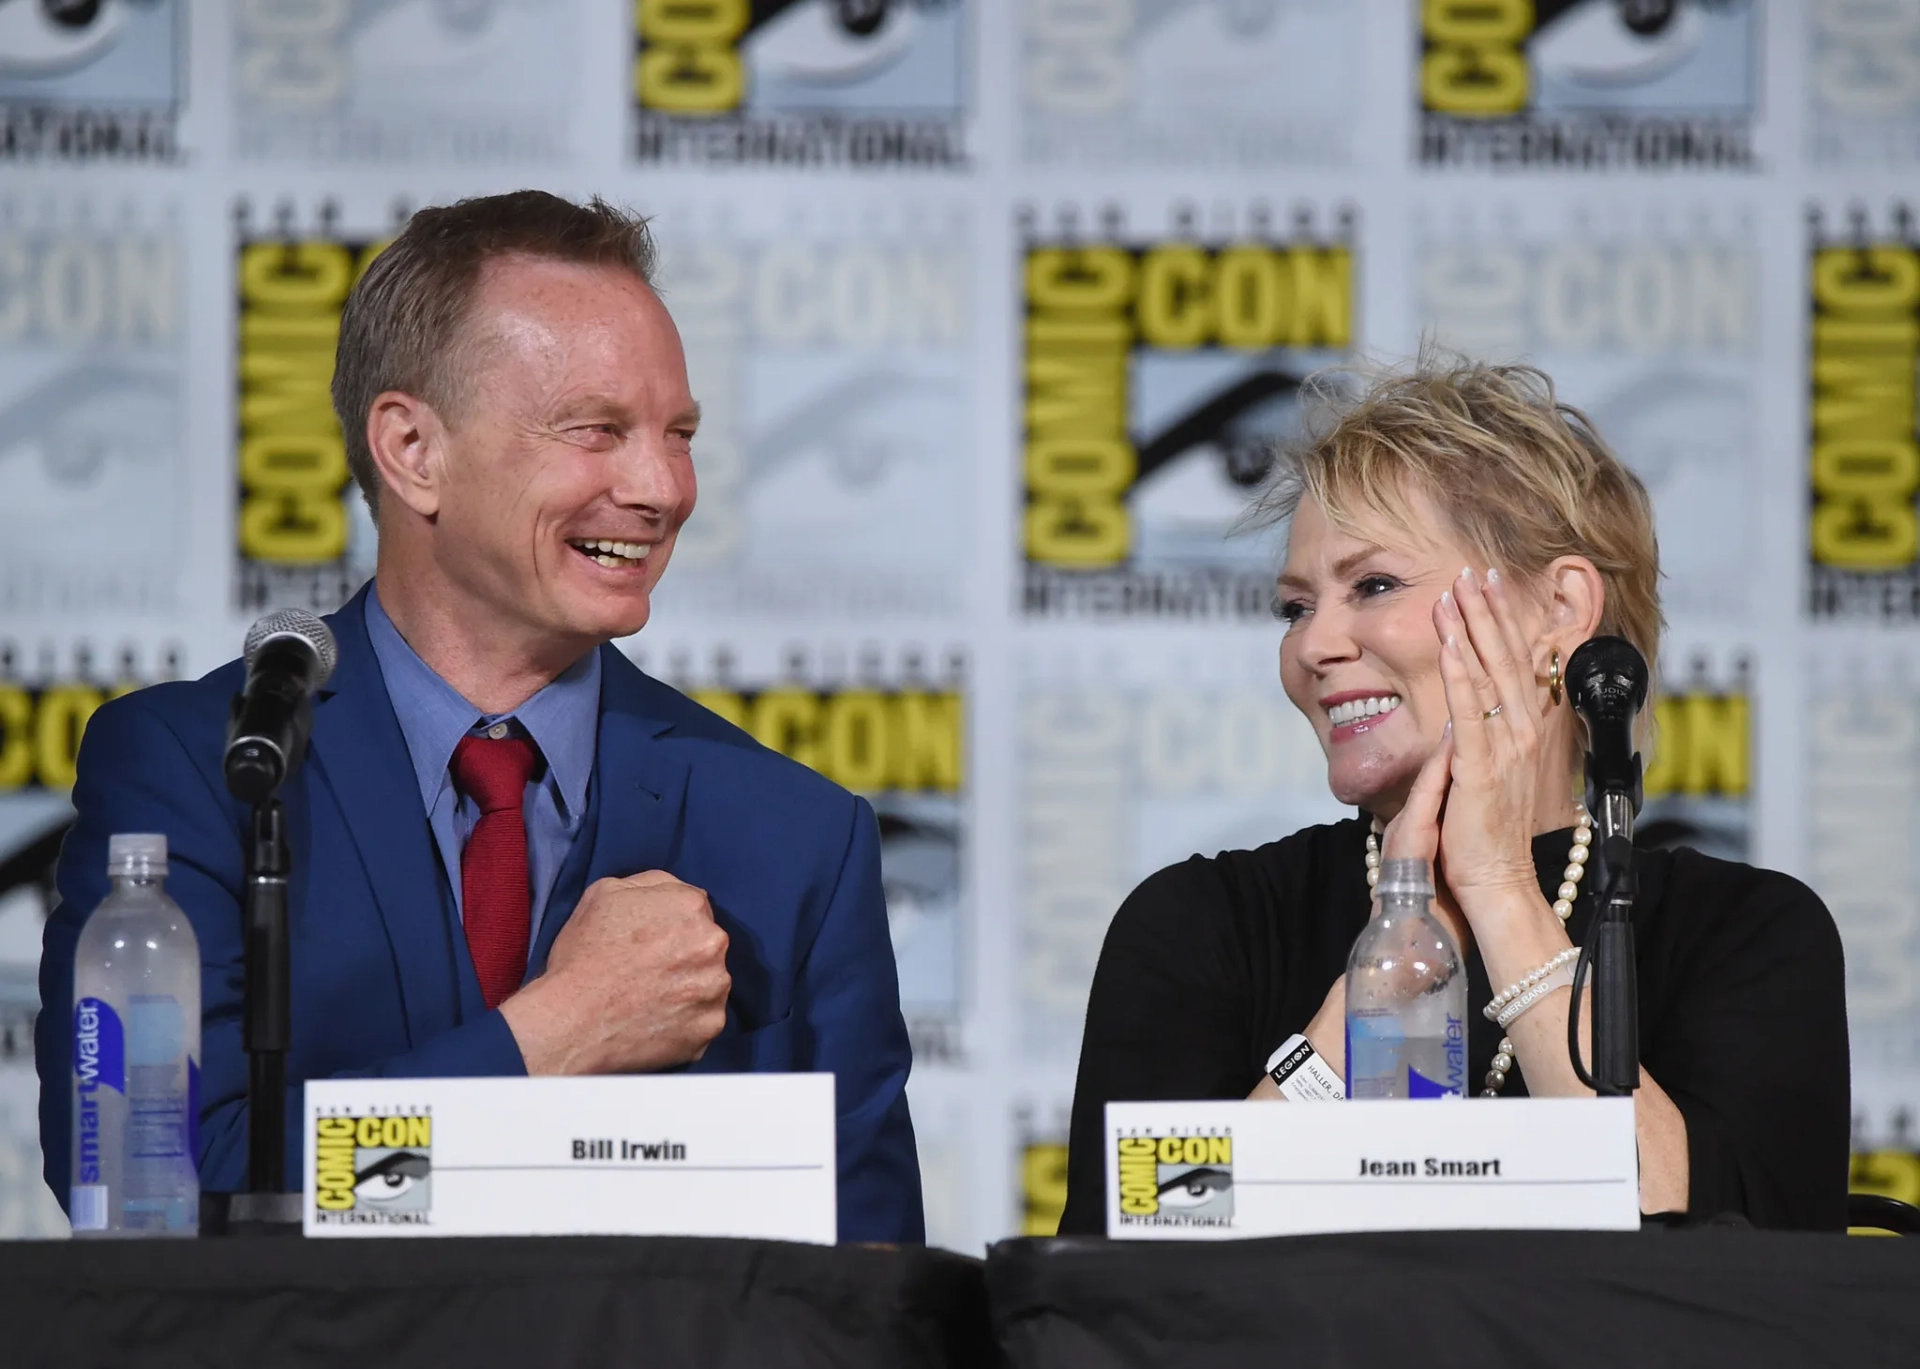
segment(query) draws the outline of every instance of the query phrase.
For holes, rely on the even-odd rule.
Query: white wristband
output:
[[[1559,989],[1570,987],[1572,983],[1572,972],[1563,967],[1556,969],[1511,1000],[1500,1011],[1497,1018],[1497,1024],[1503,1031],[1538,1002]]]
[[[1326,1065],[1303,1034],[1295,1033],[1276,1050],[1267,1063],[1268,1074],[1283,1095],[1291,1101],[1337,1101],[1346,1098],[1343,1083]]]
[[[1495,996],[1482,1010],[1488,1021],[1500,1021],[1502,1013],[1512,1002],[1562,968],[1577,961],[1581,951],[1576,947],[1568,947]]]

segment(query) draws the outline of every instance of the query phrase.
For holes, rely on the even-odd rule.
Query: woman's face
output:
[[[1312,723],[1328,759],[1329,786],[1337,800],[1385,817],[1397,813],[1419,769],[1439,743],[1449,715],[1439,668],[1440,641],[1433,620],[1434,605],[1466,565],[1483,575],[1485,567],[1446,531],[1446,522],[1425,498],[1409,498],[1417,526],[1433,532],[1419,539],[1377,511],[1356,511],[1346,532],[1334,528],[1315,499],[1304,497],[1292,518],[1287,557],[1278,585],[1279,611],[1288,628],[1280,652],[1282,681],[1290,699]]]

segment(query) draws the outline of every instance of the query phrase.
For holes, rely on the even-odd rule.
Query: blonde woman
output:
[[[1307,1090],[1279,1088],[1266,1072],[1277,1049],[1302,1034],[1327,1075],[1344,1074],[1344,961],[1369,912],[1368,868],[1382,853],[1435,860],[1438,910],[1464,953],[1469,977],[1469,1072],[1476,1106],[1515,1096],[1586,1096],[1567,1059],[1568,993],[1556,986],[1501,1028],[1480,1011],[1499,991],[1552,964],[1584,938],[1594,910],[1576,891],[1588,833],[1576,796],[1584,732],[1565,700],[1560,676],[1575,647],[1597,634],[1623,635],[1655,663],[1661,627],[1656,543],[1646,491],[1537,369],[1423,361],[1336,409],[1318,437],[1283,455],[1258,511],[1289,530],[1277,601],[1283,686],[1322,741],[1332,793],[1360,815],[1249,850],[1194,857],[1146,879],[1110,925],[1092,988],[1074,1098],[1065,1233],[1104,1229],[1103,1105],[1110,1100],[1249,1097],[1307,1106]],[[1759,1226],[1837,1229],[1843,1225],[1849,1142],[1849,1078],[1841,945],[1830,915],[1812,892],[1786,875],[1682,851],[1641,853],[1636,911],[1642,1075],[1635,1098],[1643,1212],[1739,1213]]]

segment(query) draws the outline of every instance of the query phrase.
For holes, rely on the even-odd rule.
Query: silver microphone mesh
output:
[[[286,607],[259,618],[248,631],[243,650],[244,657],[250,665],[257,651],[268,641],[275,638],[290,637],[303,641],[314,651],[318,665],[314,686],[323,685],[330,677],[337,662],[337,648],[334,636],[321,618],[306,610]]]

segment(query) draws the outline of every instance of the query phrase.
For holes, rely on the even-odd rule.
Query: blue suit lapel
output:
[[[415,1045],[461,1020],[459,983],[463,948],[455,947],[443,897],[442,878],[409,753],[365,627],[365,589],[330,619],[340,653],[334,674],[315,707],[309,758],[316,803],[330,796],[351,836],[376,903],[396,965],[408,1031]]]
[[[529,976],[543,972],[552,943],[587,887],[599,878],[628,876],[651,869],[672,870],[678,861],[688,777],[687,763],[676,749],[661,740],[674,726],[648,705],[648,679],[613,646],[601,647],[602,691],[595,767],[585,824],[555,882],[530,963]]]

